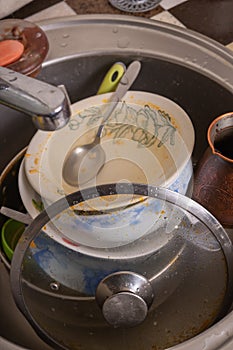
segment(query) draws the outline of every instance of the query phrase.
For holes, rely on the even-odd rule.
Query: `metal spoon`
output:
[[[129,89],[137,77],[141,67],[141,63],[138,61],[133,61],[129,66],[120,81],[115,92],[114,92],[110,101],[109,106],[104,116],[101,124],[98,129],[95,139],[92,143],[81,146],[76,147],[72,149],[67,155],[64,161],[62,172],[63,178],[69,185],[75,186],[79,186],[89,181],[95,177],[99,172],[105,162],[105,153],[103,149],[100,144],[100,140],[102,132],[104,125],[108,118],[109,118],[119,102]]]

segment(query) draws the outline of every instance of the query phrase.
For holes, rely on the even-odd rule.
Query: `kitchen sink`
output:
[[[105,73],[112,64],[117,61],[122,61],[127,65],[134,59],[140,60],[142,64],[142,69],[138,78],[131,89],[156,93],[172,99],[188,113],[194,125],[196,138],[193,159],[194,167],[207,146],[206,132],[210,122],[218,116],[233,110],[233,56],[228,50],[219,44],[199,34],[170,25],[150,20],[126,16],[96,15],[87,15],[53,19],[39,23],[48,37],[50,48],[48,56],[37,78],[54,85],[64,84],[67,89],[70,99],[74,102],[95,94]],[[22,349],[41,350],[52,349],[41,340],[18,310],[11,295],[9,279],[9,271],[3,258],[0,264],[0,287],[1,291],[0,308],[0,346],[1,350],[17,350]],[[10,161],[23,149],[27,146],[36,131],[30,117],[4,106],[0,105],[0,147],[1,151],[0,168],[0,174]],[[192,339],[173,348],[178,350],[191,349],[209,350],[218,349],[232,349],[233,345],[229,345],[233,336],[233,314],[229,313],[225,318],[204,332]],[[21,202],[17,191],[17,181],[13,180],[12,188],[7,191],[11,194],[9,205],[18,210]],[[7,172],[5,171],[2,181],[1,188],[2,195],[1,204],[3,204],[3,186]],[[7,218],[1,216],[1,223]]]

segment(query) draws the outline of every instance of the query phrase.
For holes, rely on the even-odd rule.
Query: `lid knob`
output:
[[[99,284],[96,291],[96,299],[101,308],[104,317],[109,324],[115,327],[133,327],[143,322],[153,301],[154,296],[152,287],[149,281],[144,277],[135,273],[127,271],[121,271],[109,275],[102,280]]]

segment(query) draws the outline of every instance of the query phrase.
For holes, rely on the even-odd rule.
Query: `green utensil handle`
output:
[[[125,64],[121,62],[115,62],[106,74],[97,92],[98,96],[100,94],[102,94],[115,91],[116,88],[121,78],[125,72],[126,68]]]

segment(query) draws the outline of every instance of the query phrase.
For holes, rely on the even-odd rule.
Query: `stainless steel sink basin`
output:
[[[219,115],[233,110],[233,56],[227,49],[213,41],[190,31],[169,25],[149,20],[125,16],[87,15],[70,17],[41,22],[40,24],[48,36],[50,47],[49,55],[38,78],[55,85],[64,84],[73,102],[96,93],[105,72],[113,62],[121,60],[127,64],[134,59],[139,59],[142,63],[142,70],[132,89],[153,92],[171,98],[184,108],[190,116],[194,124],[196,135],[196,142],[193,158],[194,163],[199,159],[207,145],[206,138],[207,127],[212,120]],[[0,264],[0,337],[0,350],[7,350],[23,349],[40,350],[52,349],[37,336],[16,307],[11,295],[9,280],[9,274],[2,261]],[[36,131],[30,118],[6,107],[0,105],[0,147],[1,151],[0,172],[4,169],[11,159],[28,144],[31,138]],[[232,349],[233,345],[233,314],[229,313],[227,317],[197,337],[174,348],[178,350],[194,350]],[[17,189],[12,188],[11,193],[11,201],[16,209],[18,204]]]

